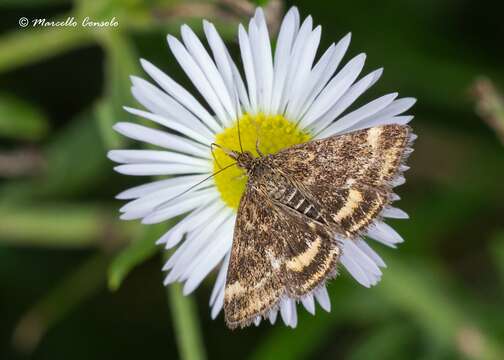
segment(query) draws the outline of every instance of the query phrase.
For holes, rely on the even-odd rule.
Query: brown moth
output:
[[[312,141],[285,149],[275,154],[255,158],[248,152],[228,152],[248,174],[247,186],[239,205],[224,295],[224,309],[226,325],[231,328],[249,326],[257,317],[264,316],[277,306],[284,295],[299,300],[336,275],[338,261],[342,251],[338,238],[357,239],[393,199],[392,186],[401,176],[403,163],[410,150],[412,135],[409,127],[401,125],[386,125]]]

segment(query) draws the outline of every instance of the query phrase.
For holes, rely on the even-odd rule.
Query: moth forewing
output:
[[[411,139],[409,127],[400,125],[386,125],[313,141],[287,148],[275,154],[248,160],[242,163],[249,177],[245,193],[242,197],[238,211],[225,290],[224,309],[226,322],[230,328],[247,326],[260,316],[264,317],[277,307],[282,296],[298,299],[309,294],[335,274],[342,247],[335,239],[344,237],[353,242],[375,220],[390,201],[393,184],[401,173],[400,165],[404,162]]]

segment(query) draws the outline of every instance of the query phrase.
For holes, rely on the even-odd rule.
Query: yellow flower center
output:
[[[276,153],[280,150],[291,146],[309,141],[312,138],[310,134],[301,130],[294,124],[281,115],[265,115],[260,113],[256,115],[251,115],[245,114],[239,120],[240,135],[243,151],[249,151],[255,157],[259,156],[256,150],[256,140],[259,139],[258,146],[260,150],[264,155]],[[245,189],[247,178],[245,171],[237,166],[233,166],[217,174],[214,178],[215,184],[221,195],[222,200],[230,207],[237,210],[242,195]],[[237,121],[234,125],[225,129],[220,133],[216,135],[215,143],[223,147],[237,152],[241,151],[238,136]],[[214,147],[214,155],[213,170],[215,172],[235,162],[234,160],[227,155],[220,149]]]

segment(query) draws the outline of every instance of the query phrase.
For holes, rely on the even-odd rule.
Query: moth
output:
[[[254,158],[250,152],[240,152],[232,151],[228,153],[248,175],[248,181],[239,205],[225,287],[224,304],[225,323],[230,328],[249,326],[256,318],[267,315],[271,309],[278,307],[281,299],[286,296],[299,300],[336,275],[338,261],[342,253],[341,238],[358,239],[394,198],[392,190],[394,183],[402,177],[403,164],[409,152],[413,137],[409,127],[402,125],[385,125],[299,144],[270,155]]]

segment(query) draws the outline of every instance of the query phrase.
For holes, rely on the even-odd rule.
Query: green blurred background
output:
[[[289,5],[296,4],[304,17],[310,13],[323,28],[322,44],[325,48],[351,30],[353,38],[348,57],[364,50],[368,55],[366,71],[385,66],[384,76],[366,96],[367,100],[392,91],[418,98],[413,125],[418,137],[405,184],[398,191],[403,200],[398,204],[412,216],[409,221],[391,221],[407,241],[396,250],[374,245],[389,265],[379,286],[364,290],[345,273],[329,285],[333,310],[327,314],[318,307],[315,318],[300,308],[298,327],[294,330],[279,325],[229,332],[221,317],[210,321],[208,301],[213,279],[208,279],[191,297],[182,298],[178,286],[162,287],[162,255],[152,243],[170,224],[149,227],[119,221],[115,194],[144,180],[114,174],[105,150],[129,145],[110,130],[113,123],[128,118],[121,105],[136,105],[129,94],[129,74],[145,76],[139,68],[139,57],[147,58],[181,82],[188,84],[166,47],[165,34],[177,34],[180,24],[186,22],[201,32],[201,17],[214,21],[233,52],[237,55],[236,24],[249,16],[252,5],[242,0],[185,1],[137,0],[72,1],[64,0],[1,0],[0,11],[0,359],[210,358],[285,359],[504,359],[504,144],[504,104],[495,89],[504,89],[504,25],[495,0],[334,1],[262,2],[274,28]],[[114,16],[120,26],[100,29],[77,28],[21,28],[18,24],[20,17],[56,19],[69,16],[108,20]]]

